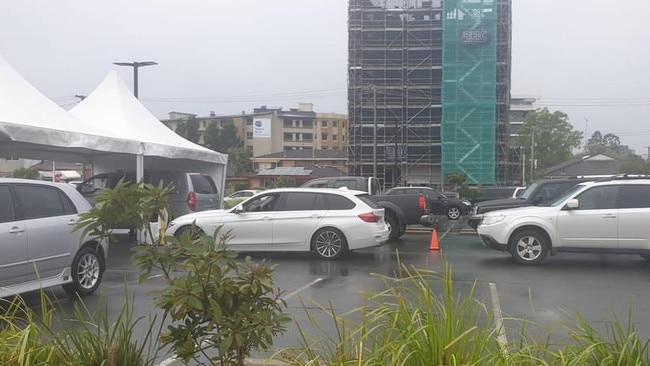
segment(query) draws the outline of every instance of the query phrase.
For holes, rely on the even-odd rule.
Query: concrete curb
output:
[[[267,359],[259,359],[252,358],[244,360],[244,365],[247,366],[287,366],[288,364],[277,360]],[[155,366],[179,366],[186,365],[182,361],[174,358],[170,358],[159,363]]]

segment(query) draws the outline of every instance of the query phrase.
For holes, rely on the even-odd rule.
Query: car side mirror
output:
[[[235,206],[232,212],[236,214],[240,214],[240,213],[244,212],[244,210],[243,205],[239,204],[240,205]]]
[[[577,209],[579,208],[579,200],[577,199],[572,199],[568,201],[567,202],[565,206],[568,210]]]
[[[81,185],[79,189],[80,193],[85,194],[89,194],[94,193],[95,190],[94,190],[92,186],[88,185]]]

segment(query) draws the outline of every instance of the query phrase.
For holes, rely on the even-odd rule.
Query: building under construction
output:
[[[511,0],[349,0],[349,59],[348,104],[349,108],[348,161],[350,174],[377,177],[387,186],[414,184],[441,185],[448,174],[458,172],[467,174],[469,184],[502,184],[510,182],[513,171],[509,156],[507,127],[510,90],[511,36]]]

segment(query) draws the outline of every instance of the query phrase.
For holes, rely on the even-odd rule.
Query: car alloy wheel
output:
[[[339,230],[332,228],[323,228],[316,232],[312,240],[312,250],[315,251],[318,256],[324,259],[331,259],[340,258],[347,249],[347,243],[345,237]]]
[[[453,220],[458,220],[461,215],[460,209],[456,206],[450,206],[447,210],[447,215],[448,219]]]
[[[522,264],[533,265],[541,263],[544,260],[548,253],[549,247],[546,237],[540,232],[533,230],[525,230],[516,234],[512,239],[510,248],[511,254],[516,262]]]
[[[200,228],[194,225],[190,225],[188,226],[184,226],[178,229],[175,234],[175,237],[180,240],[183,236],[188,235],[190,235],[189,236],[193,242],[199,240],[204,233],[203,232]]]
[[[98,287],[101,281],[102,275],[102,268],[98,253],[95,249],[88,247],[81,249],[74,260],[71,268],[72,282],[63,286],[65,291],[72,295],[77,295],[84,296],[93,293]]]

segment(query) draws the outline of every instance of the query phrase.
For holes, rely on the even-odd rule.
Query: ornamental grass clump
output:
[[[15,366],[30,366],[63,365],[66,360],[63,353],[51,340],[46,329],[52,324],[53,310],[48,306],[41,306],[41,313],[36,313],[29,308],[19,295],[11,299],[2,299],[0,303],[0,365]],[[46,296],[41,294],[42,303],[49,304]]]
[[[443,260],[443,275],[429,270],[413,269],[400,264],[400,272],[393,276],[376,275],[386,287],[382,292],[366,293],[365,305],[338,315],[332,302],[326,306],[316,304],[315,310],[303,303],[308,323],[297,324],[300,335],[299,346],[282,349],[274,355],[275,359],[297,366],[414,366],[429,365],[454,366],[650,366],[649,340],[641,340],[634,327],[631,307],[625,324],[617,319],[605,325],[604,332],[600,332],[578,314],[568,323],[555,322],[549,326],[536,329],[539,339],[532,338],[529,334],[531,326],[541,326],[525,319],[507,318],[495,321],[494,311],[475,297],[476,282],[471,283],[468,290],[458,291],[453,285],[450,266]],[[518,325],[516,329],[504,329],[503,321]],[[323,313],[331,323],[322,324]]]
[[[134,313],[135,305],[134,295],[130,301],[125,284],[125,297],[122,308],[114,320],[110,319],[106,307],[92,313],[81,299],[77,299],[74,308],[74,314],[68,316],[63,312],[64,321],[56,327],[46,327],[50,337],[67,361],[64,365],[104,366],[118,366],[122,365],[139,366],[153,366],[158,355],[159,349],[157,342],[164,321],[158,321],[156,314],[136,317]]]
[[[341,315],[335,314],[333,306],[319,308],[330,316],[336,330],[334,336],[330,335],[320,338],[313,338],[307,334],[304,326],[298,325],[301,333],[301,346],[280,351],[275,357],[293,365],[487,365],[495,353],[504,352],[497,342],[496,332],[491,311],[474,298],[476,283],[472,284],[467,295],[456,294],[451,277],[451,270],[448,266],[442,276],[432,271],[408,268],[402,265],[400,273],[393,277],[378,275],[386,287],[384,291],[367,294],[367,303],[362,307]],[[323,330],[315,314],[308,312],[309,323],[316,329]],[[442,283],[443,288],[440,294],[435,293],[436,283]]]

